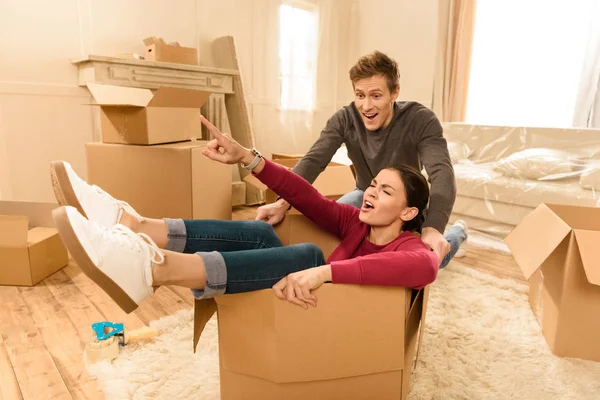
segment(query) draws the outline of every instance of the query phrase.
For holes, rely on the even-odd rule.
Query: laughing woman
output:
[[[177,285],[192,289],[196,298],[272,288],[277,296],[306,308],[317,304],[317,298],[312,291],[324,283],[400,286],[419,289],[434,281],[437,275],[439,262],[435,254],[419,238],[429,195],[428,183],[419,172],[409,167],[382,169],[366,191],[361,209],[329,200],[321,195],[305,180],[284,168],[263,158],[258,151],[244,148],[228,135],[222,133],[202,117],[202,121],[215,137],[208,144],[204,155],[217,162],[228,164],[242,163],[260,180],[321,228],[338,236],[342,241],[326,261],[318,246],[310,244],[283,246],[270,225],[261,221],[235,221],[156,219],[144,218],[125,202],[117,200],[98,187],[89,185],[77,175],[68,163],[61,161],[52,162],[51,175],[57,199],[62,206],[54,211],[54,219],[63,242],[82,271],[110,295],[125,312],[130,313],[160,285]],[[206,196],[210,196],[210,187],[205,187]]]

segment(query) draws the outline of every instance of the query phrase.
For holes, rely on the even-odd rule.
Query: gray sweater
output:
[[[430,109],[416,102],[401,101],[394,104],[394,113],[390,124],[385,128],[375,131],[367,130],[353,102],[336,112],[328,121],[319,138],[293,170],[297,174],[312,183],[324,169],[342,143],[346,144],[348,155],[355,168],[358,188],[365,190],[380,170],[384,168],[404,164],[414,167],[420,171],[424,165],[430,184],[430,200],[424,227],[432,227],[443,233],[453,207],[456,195],[455,177],[442,127],[436,116]]]

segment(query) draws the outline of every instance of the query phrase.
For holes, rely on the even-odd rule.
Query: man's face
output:
[[[393,114],[393,105],[399,93],[399,89],[397,89],[391,94],[389,90],[386,77],[380,75],[375,75],[371,77],[355,81],[354,84],[355,104],[360,114],[367,129],[373,131],[387,127],[391,121]]]

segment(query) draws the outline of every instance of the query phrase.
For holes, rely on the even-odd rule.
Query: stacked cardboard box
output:
[[[207,160],[200,152],[206,147],[206,142],[196,140],[201,134],[200,108],[210,96],[210,92],[168,87],[163,87],[153,92],[147,89],[95,84],[87,85],[100,108],[102,143],[90,143],[86,145],[87,169],[88,181],[102,188],[116,198],[126,201],[142,215],[151,218],[218,219],[231,219],[231,188],[232,174],[231,167]]]
[[[0,285],[27,286],[33,286],[39,282],[68,264],[68,254],[54,226],[51,214],[56,204],[21,202],[0,201]]]
[[[411,372],[416,352],[420,343],[418,334],[423,327],[428,290],[415,291],[407,288],[325,284],[315,291],[319,301],[318,306],[307,310],[277,298],[271,289],[196,301],[194,321],[194,346],[196,346],[206,322],[218,311],[221,395],[223,399],[407,399]],[[310,241],[323,249],[327,257],[339,242],[337,238],[320,230],[303,216],[291,214],[275,229],[284,245]]]

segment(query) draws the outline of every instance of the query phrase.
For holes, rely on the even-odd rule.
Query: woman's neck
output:
[[[402,232],[402,227],[395,224],[383,227],[371,227],[367,240],[372,243],[376,245],[385,245],[391,242],[397,238]]]

